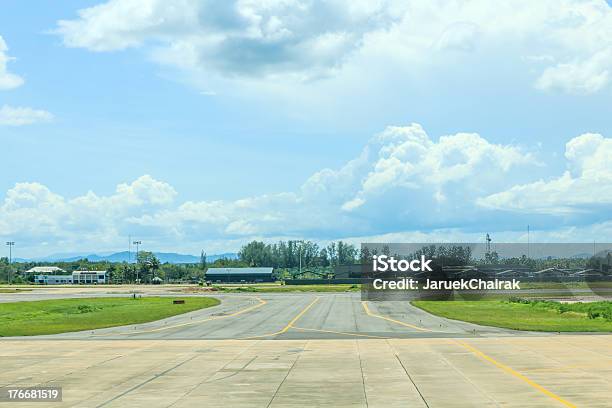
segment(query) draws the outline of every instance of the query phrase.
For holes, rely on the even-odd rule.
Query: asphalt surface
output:
[[[511,336],[515,334],[545,336],[541,333],[529,333],[482,326],[436,317],[405,302],[396,301],[376,302],[362,302],[358,292],[346,293],[291,293],[225,294],[213,295],[221,300],[221,305],[149,323],[48,336],[39,336],[35,338],[72,339],[257,339],[283,340],[377,338],[427,338]],[[47,298],[66,297],[67,294],[41,294],[3,295],[0,299],[19,297],[23,300],[37,300]],[[103,293],[77,294],[71,293],[69,297],[114,296],[119,295]],[[189,300],[188,296],[174,294],[169,296]]]
[[[218,306],[146,324],[48,336],[0,339],[0,387],[54,386],[63,388],[63,402],[42,404],[38,402],[0,403],[0,406],[39,407],[194,407],[427,407],[609,407],[612,393],[612,335],[579,336],[520,332],[479,326],[435,317],[404,302],[362,302],[359,293],[287,293],[283,294],[220,294],[222,303]],[[18,294],[0,294],[0,301],[24,301],[63,297],[126,296],[130,294],[84,289],[39,290]],[[185,298],[189,297],[151,289],[149,295]]]

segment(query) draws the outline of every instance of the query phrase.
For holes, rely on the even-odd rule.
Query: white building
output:
[[[65,273],[66,271],[58,267],[54,266],[36,266],[24,272],[27,273],[31,273],[43,275],[44,274],[46,274]]]
[[[38,284],[73,284],[73,279],[72,275],[35,275],[34,282]]]
[[[104,284],[108,283],[107,271],[74,271],[72,274],[72,284]]]

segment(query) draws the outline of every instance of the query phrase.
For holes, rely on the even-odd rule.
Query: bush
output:
[[[529,304],[531,303],[531,301],[526,299],[515,296],[511,296],[508,300],[510,303]]]
[[[612,321],[612,302],[607,301],[588,303],[577,302],[575,303],[562,303],[554,301],[540,300],[530,300],[513,296],[508,299],[508,303],[527,304],[535,308],[549,310],[553,310],[561,314],[569,312],[581,313],[586,315],[590,319],[602,318],[608,321]]]
[[[587,314],[590,319],[602,318],[608,321],[612,321],[612,304],[610,303],[606,304],[602,302],[594,304],[588,310]]]
[[[78,313],[89,313],[95,311],[96,309],[90,305],[84,304],[82,305],[78,305],[77,310],[78,308]]]
[[[570,305],[561,303],[558,307],[558,312],[562,314],[563,313],[571,311],[571,307]]]

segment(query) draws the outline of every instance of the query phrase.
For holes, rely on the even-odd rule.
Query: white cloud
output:
[[[487,74],[513,65],[529,73],[537,89],[587,93],[597,92],[609,84],[608,71],[611,65],[612,10],[605,0],[543,0],[536,2],[525,0],[496,1],[480,0],[463,1],[395,0],[362,1],[236,0],[220,3],[211,1],[112,0],[80,11],[77,19],[59,21],[56,32],[61,35],[66,46],[84,48],[99,52],[144,47],[155,61],[188,70],[198,78],[194,82],[211,84],[214,76],[260,80],[285,78],[301,80],[325,77],[338,73],[348,65],[371,74],[373,69],[391,66],[405,76],[422,75],[432,67],[453,72],[456,63],[468,64],[476,70],[485,65]],[[546,60],[530,61],[532,55],[547,55]]]
[[[0,236],[19,240],[23,246],[39,246],[46,241],[45,252],[63,247],[70,250],[99,250],[120,248],[129,234],[145,239],[149,247],[161,249],[169,245],[181,249],[195,251],[203,247],[212,250],[231,250],[252,239],[275,240],[285,238],[307,238],[322,241],[341,238],[356,241],[474,240],[485,231],[495,233],[496,239],[520,240],[527,222],[524,216],[539,215],[539,240],[589,240],[596,234],[599,240],[612,236],[612,225],[607,219],[612,198],[612,140],[597,134],[585,134],[572,139],[566,145],[567,171],[556,179],[533,182],[530,173],[538,164],[530,153],[516,146],[495,144],[476,134],[459,133],[432,139],[418,123],[407,126],[390,126],[371,140],[358,156],[337,169],[324,169],[315,173],[295,192],[267,194],[235,200],[177,202],[177,193],[171,185],[147,175],[128,183],[120,183],[113,194],[102,196],[90,191],[78,197],[64,197],[37,183],[19,183],[9,190],[0,204]],[[601,217],[564,220],[568,214],[582,214],[597,211]],[[541,214],[563,215],[555,223],[546,224]],[[501,215],[500,210],[515,212]]]
[[[45,110],[33,109],[29,107],[14,107],[5,104],[0,109],[0,126],[4,125],[9,126],[18,126],[27,125],[39,122],[46,122],[53,119],[53,115]],[[14,59],[6,54],[8,47],[2,36],[0,36],[0,91],[13,89],[22,86],[24,81],[21,77],[8,71],[8,62]]]
[[[460,133],[441,137],[438,142],[432,140],[418,123],[403,127],[391,126],[374,138],[370,144],[369,149],[378,153],[370,163],[370,167],[361,177],[361,184],[352,197],[344,203],[343,209],[347,211],[362,207],[371,199],[378,206],[389,190],[393,196],[402,191],[405,199],[413,201],[412,207],[435,208],[439,211],[448,207],[450,213],[470,202],[479,193],[499,187],[500,181],[515,167],[538,165],[533,156],[514,146],[507,146],[490,143],[477,134]],[[401,211],[401,203],[395,210]],[[435,215],[431,212],[426,217]]]
[[[71,248],[120,245],[128,234],[146,237],[149,244],[161,247],[167,242],[181,242],[191,245],[201,245],[205,241],[220,248],[222,242],[241,242],[254,238],[305,237],[318,240],[422,229],[435,230],[448,223],[469,227],[474,221],[470,218],[479,211],[473,201],[483,192],[494,193],[501,186],[508,186],[506,179],[517,179],[522,168],[529,169],[534,163],[532,156],[517,147],[493,144],[478,135],[461,133],[441,137],[438,141],[432,140],[419,124],[403,127],[390,127],[372,139],[359,155],[338,169],[324,169],[314,174],[295,192],[267,194],[230,201],[198,201],[176,202],[177,191],[170,185],[146,175],[130,183],[119,184],[114,194],[102,197],[91,191],[74,198],[63,197],[36,183],[20,183],[7,192],[4,203],[0,205],[0,236],[10,236],[25,242],[56,242]]]
[[[607,215],[612,204],[612,163],[610,159],[612,155],[612,139],[606,138],[599,134],[587,133],[570,140],[566,145],[565,157],[567,161],[567,169],[561,176],[548,180],[541,180],[530,183],[516,185],[504,191],[489,195],[477,201],[482,206],[488,208],[515,211],[529,213],[568,215],[600,214]]]
[[[605,87],[610,81],[610,70],[612,70],[612,47],[596,53],[585,60],[563,63],[547,68],[540,77],[536,84],[538,88],[546,90],[560,89],[569,93],[590,94],[598,91]]]
[[[39,122],[47,122],[53,119],[53,115],[49,112],[44,110],[33,109],[28,107],[12,107],[4,104],[0,109],[0,125],[17,126],[27,125]]]
[[[6,193],[4,202],[0,204],[0,236],[13,236],[23,241],[37,242],[52,239],[58,242],[66,242],[74,244],[81,240],[90,243],[100,242],[101,243],[114,242],[123,233],[128,217],[142,216],[152,211],[159,211],[172,202],[176,193],[174,189],[166,183],[158,181],[149,176],[145,175],[132,182],[118,185],[115,193],[108,196],[99,196],[92,192],[73,198],[66,198],[50,191],[49,188],[39,183],[18,183]]]
[[[148,175],[144,175],[131,184],[123,183],[117,186],[115,199],[134,205],[141,205],[145,203],[150,203],[156,205],[162,205],[171,204],[177,194],[173,187],[166,183],[158,181]]]
[[[93,51],[112,51],[152,44],[154,48],[153,55],[158,61],[186,68],[202,68],[225,72],[229,75],[273,75],[279,73],[295,75],[303,79],[325,74],[339,64],[353,50],[358,47],[365,33],[374,28],[387,18],[382,7],[383,1],[354,1],[349,3],[336,0],[324,2],[306,2],[295,0],[271,0],[267,1],[247,0],[216,2],[210,1],[113,0],[80,11],[78,20],[59,20],[57,30],[67,46],[87,48]]]
[[[22,85],[24,81],[21,77],[8,71],[7,63],[13,59],[7,55],[8,47],[2,36],[0,36],[0,90],[6,90],[16,88]]]

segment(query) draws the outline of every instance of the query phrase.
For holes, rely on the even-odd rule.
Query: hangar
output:
[[[213,282],[239,283],[244,282],[274,282],[273,271],[273,267],[254,267],[250,268],[209,268],[206,273],[206,279]]]

